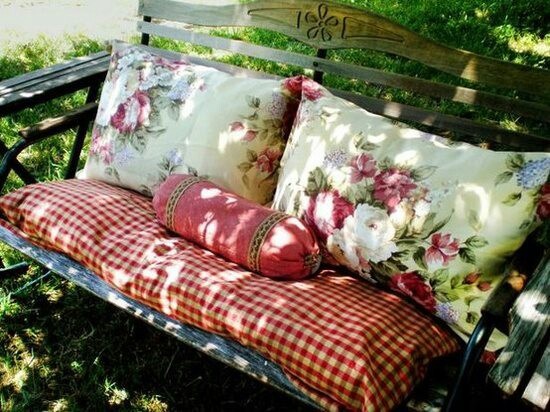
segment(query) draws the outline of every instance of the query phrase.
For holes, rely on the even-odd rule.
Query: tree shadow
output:
[[[17,313],[2,320],[2,331],[0,335],[2,364],[0,371],[6,372],[6,363],[10,364],[14,373],[11,377],[4,373],[0,380],[0,397],[4,401],[3,410],[21,411],[32,410],[151,410],[155,411],[174,410],[204,411],[215,410],[234,410],[269,411],[284,410],[307,411],[311,410],[286,396],[192,349],[172,338],[64,281],[58,287],[36,290],[18,299],[22,309]],[[51,295],[58,296],[53,302]]]

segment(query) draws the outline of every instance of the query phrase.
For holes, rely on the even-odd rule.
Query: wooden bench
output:
[[[144,19],[137,24],[144,44],[148,44],[151,36],[159,36],[292,66],[322,82],[326,75],[356,79],[357,83],[399,89],[424,96],[436,102],[446,100],[467,106],[485,107],[493,111],[512,113],[537,125],[550,120],[550,73],[545,70],[524,67],[444,46],[421,36],[376,14],[330,1],[285,1],[260,0],[237,5],[209,6],[166,0],[140,0],[139,13]],[[16,159],[26,147],[65,130],[78,127],[74,148],[65,177],[74,176],[88,126],[96,111],[99,85],[107,70],[108,58],[106,53],[99,53],[0,82],[0,116],[5,116],[61,95],[88,88],[86,104],[73,112],[49,119],[20,131],[22,139],[11,148],[0,147],[5,154],[0,170],[0,185],[3,186],[10,170],[15,171],[27,184],[36,181]],[[0,229],[0,238],[9,245],[21,251],[44,266],[105,300],[219,360],[263,381],[314,407],[319,407],[293,385],[277,365],[237,343],[177,322],[125,296],[79,264],[58,253],[46,251],[4,229]],[[550,147],[547,125],[542,134],[507,130],[492,122],[480,123],[469,118],[470,109],[464,109],[461,117],[336,89],[331,89],[337,94],[375,113],[440,132],[446,131],[455,137],[464,136],[506,148],[547,151]],[[544,409],[545,391],[539,389],[548,383],[549,370],[547,344],[550,318],[544,314],[536,325],[528,324],[520,318],[523,305],[533,296],[525,293],[515,308],[510,341],[502,355],[514,361],[499,362],[490,375],[508,394],[519,398],[523,395]],[[459,410],[470,378],[492,330],[497,325],[506,330],[510,327],[506,319],[514,299],[523,288],[523,274],[534,272],[533,279],[527,288],[548,291],[548,252],[542,260],[528,243],[519,254],[510,270],[510,277],[495,293],[464,352],[463,362],[446,402],[445,408]],[[337,50],[345,48],[371,49],[414,60],[467,81],[450,83],[436,82],[338,61]],[[310,46],[314,55],[307,55],[214,36],[195,30],[191,25],[225,27],[252,27],[276,31]],[[191,61],[213,66],[239,75],[260,76],[266,75],[198,57],[190,57]],[[183,28],[161,24],[166,21],[186,24]],[[540,309],[540,314],[549,313],[547,298]],[[331,27],[318,24],[334,17]],[[477,82],[490,86],[478,90]]]

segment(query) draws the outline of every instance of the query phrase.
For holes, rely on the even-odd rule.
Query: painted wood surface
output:
[[[19,131],[19,135],[26,140],[32,141],[55,135],[81,125],[84,122],[89,122],[93,120],[97,112],[98,103],[92,102],[84,105],[70,112],[58,117],[46,119],[36,124],[23,129]]]
[[[501,87],[506,87],[536,95],[550,96],[550,71],[532,68],[482,56],[466,51],[448,47],[421,36],[386,18],[366,10],[340,4],[330,0],[321,1],[313,0],[290,0],[284,1],[262,0],[233,5],[219,6],[211,6],[172,0],[140,0],[139,13],[151,17],[208,26],[241,26],[266,28],[288,35],[314,47],[325,49],[350,48],[366,48],[391,53],[412,59],[445,72],[467,79]]]
[[[518,298],[513,308],[511,316],[511,330],[508,343],[490,372],[489,376],[505,393],[521,396],[543,409],[547,406],[550,399],[550,361],[548,348],[550,332],[550,251],[548,251],[527,285],[525,290]]]
[[[232,52],[285,64],[290,64],[298,67],[340,75],[350,78],[363,80],[368,83],[398,88],[437,98],[442,98],[462,103],[481,106],[497,110],[545,121],[550,118],[550,107],[541,103],[512,98],[461,86],[455,86],[375,69],[317,57],[251,44],[241,41],[217,37],[187,29],[178,28],[140,21],[137,25],[138,32],[185,41],[198,45]]]
[[[108,284],[88,269],[64,255],[53,251],[48,251],[36,246],[5,228],[0,226],[0,239],[55,273],[67,279],[102,299],[182,341],[195,349],[274,387],[316,409],[321,409],[316,403],[297,389],[282,371],[280,367],[253,350],[231,340],[179,322],[159,312],[153,310],[147,306],[126,296],[116,289]]]
[[[340,90],[330,89],[334,94],[343,97],[372,112],[401,121],[410,121],[444,130],[455,131],[457,134],[478,136],[487,140],[512,146],[518,150],[533,150],[546,151],[550,150],[550,139],[544,137],[533,135],[529,135],[499,128],[499,127],[487,124],[481,124],[471,120],[444,114],[408,105],[387,101]]]
[[[104,80],[108,68],[109,56],[105,51],[82,58],[77,58],[67,62],[47,68],[39,70],[0,82],[0,117],[4,116],[17,111],[90,86]]]

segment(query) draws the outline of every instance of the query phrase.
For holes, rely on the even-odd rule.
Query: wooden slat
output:
[[[23,129],[19,131],[20,136],[26,140],[32,141],[55,135],[78,126],[84,122],[93,120],[97,112],[98,104],[94,102],[91,102],[70,112],[58,117],[46,119],[36,124]]]
[[[522,396],[522,398],[542,409],[547,411],[550,403],[550,346],[547,339],[546,348],[535,371],[526,388]]]
[[[436,128],[455,132],[461,135],[477,136],[491,141],[512,146],[520,150],[550,151],[550,139],[539,136],[511,131],[488,125],[478,123],[471,120],[435,112],[412,106],[391,102],[334,89],[331,89],[331,92],[353,102],[371,112],[398,120],[403,121],[414,122]]]
[[[23,75],[24,78],[16,81],[10,79],[11,86],[6,86],[6,83],[2,82],[2,95],[0,95],[0,117],[17,111],[84,88],[102,81],[105,77],[108,68],[109,60],[109,56],[105,53],[101,53],[102,54],[91,60],[82,62],[81,64],[67,66],[60,69],[49,71],[42,77],[33,73],[27,78]]]
[[[191,63],[212,67],[224,72],[229,73],[237,77],[257,78],[272,79],[281,79],[281,77],[267,73],[252,70],[200,57],[196,56],[186,55],[180,53],[162,49],[155,48],[150,46],[139,46],[145,49],[164,57],[175,60],[179,60]]]
[[[548,298],[548,292],[550,288],[550,252],[547,251],[546,255],[528,283],[525,292],[520,295],[512,312],[512,327],[508,342],[488,376],[506,393],[511,395],[519,391],[521,396],[525,388],[525,379],[533,382],[527,385],[528,391],[524,394],[529,400],[544,410],[548,404],[550,393],[548,389],[550,385],[550,361],[543,359],[544,353],[548,354],[548,339],[550,327],[550,302]],[[546,389],[538,392],[532,388],[542,387]],[[531,377],[531,373],[536,370],[535,376]]]
[[[233,5],[213,6],[170,0],[140,0],[139,13],[156,18],[207,26],[239,26],[267,28],[287,35],[320,49],[351,48],[366,48],[391,53],[412,59],[445,72],[467,79],[501,87],[506,87],[536,95],[550,96],[550,71],[533,68],[482,56],[466,51],[448,47],[416,34],[406,28],[372,12],[340,4],[333,1],[297,0],[278,1],[274,0],[262,0]]]
[[[251,44],[241,41],[217,37],[202,33],[146,22],[138,22],[137,27],[140,32],[190,42],[195,44],[281,63],[294,65],[316,71],[321,71],[363,80],[375,84],[394,87],[434,97],[447,99],[457,102],[477,105],[505,112],[513,113],[546,122],[550,122],[550,106],[535,102],[511,98],[460,86],[454,86],[370,68],[300,54]]]
[[[0,226],[0,239],[4,242],[56,273],[104,300],[161,330],[199,351],[208,355],[265,383],[270,385],[316,409],[321,409],[315,402],[298,390],[286,376],[279,366],[265,358],[257,352],[229,339],[203,331],[197,328],[181,323],[126,296],[116,289],[109,285],[91,271],[64,255],[56,252],[44,250],[17,236],[5,228]]]
[[[103,60],[110,55],[103,51],[82,57],[78,57],[52,66],[40,69],[11,78],[4,80],[0,82],[0,97],[13,93],[58,77],[79,69]]]

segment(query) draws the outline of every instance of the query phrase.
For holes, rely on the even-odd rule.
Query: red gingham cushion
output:
[[[150,200],[135,193],[95,181],[73,180],[30,186],[0,198],[0,207],[10,222],[19,227],[35,242],[66,253],[130,296],[174,318],[210,331],[228,336],[256,349],[280,365],[298,386],[328,409],[344,408],[373,411],[389,410],[401,403],[422,376],[430,359],[458,350],[457,340],[400,298],[351,277],[326,269],[315,278],[303,281],[275,281],[255,275],[166,231],[156,220]]]

